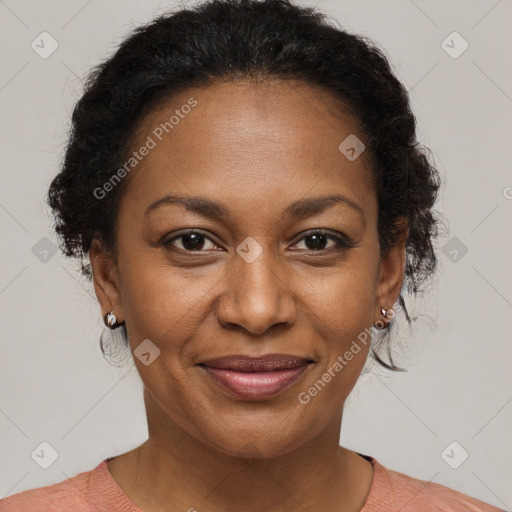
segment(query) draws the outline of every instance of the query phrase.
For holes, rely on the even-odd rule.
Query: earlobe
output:
[[[89,260],[90,260],[94,286],[96,295],[100,304],[102,313],[102,318],[105,318],[107,314],[113,311],[119,323],[122,323],[124,318],[120,297],[117,268],[116,263],[100,241],[94,238],[89,253]]]

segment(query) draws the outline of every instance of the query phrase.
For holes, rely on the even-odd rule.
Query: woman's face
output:
[[[297,448],[329,428],[339,431],[343,404],[359,375],[368,353],[369,343],[361,343],[361,333],[379,319],[380,307],[391,308],[400,290],[403,273],[403,248],[396,248],[381,260],[377,232],[377,202],[366,151],[353,160],[352,151],[343,153],[338,146],[350,135],[365,141],[356,123],[323,89],[274,81],[262,84],[230,83],[186,90],[146,117],[140,127],[134,149],[139,152],[118,212],[118,263],[102,258],[99,243],[90,252],[96,290],[104,312],[113,309],[119,321],[125,321],[132,351],[150,353],[134,360],[144,384],[149,421],[161,425],[177,425],[203,443],[229,454],[241,454],[249,440],[262,457],[276,456]],[[257,398],[232,394],[211,378],[199,362],[232,355],[260,356],[270,354],[289,354],[313,361],[292,385],[273,394]],[[167,196],[202,199],[201,203],[158,202]],[[183,237],[185,230],[196,231]]]

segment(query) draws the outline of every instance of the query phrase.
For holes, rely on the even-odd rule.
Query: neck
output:
[[[147,403],[149,439],[139,447],[108,462],[109,470],[128,497],[146,512],[162,509],[200,511],[246,510],[249,503],[251,509],[275,512],[284,510],[349,511],[360,511],[370,490],[373,477],[373,468],[369,462],[355,453],[338,445],[341,425],[341,414],[328,428],[290,452],[274,457],[263,457],[257,443],[248,443],[243,450],[244,456],[228,454],[193,437],[167,416],[165,422],[157,421]]]

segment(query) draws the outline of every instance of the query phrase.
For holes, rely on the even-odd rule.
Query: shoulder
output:
[[[386,511],[419,512],[499,512],[503,509],[501,509],[445,486],[429,481],[420,480],[387,468],[382,465],[372,457],[368,457],[374,468],[374,482],[362,512],[382,512]]]
[[[65,480],[54,484],[24,491],[7,497],[0,500],[0,512],[68,512],[71,510],[74,512],[90,512],[97,508],[91,495],[91,484],[100,467],[104,464],[103,460],[98,466],[92,470],[83,472]]]

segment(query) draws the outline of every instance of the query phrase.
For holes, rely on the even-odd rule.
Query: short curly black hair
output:
[[[207,86],[220,81],[251,79],[284,79],[321,87],[335,96],[355,114],[364,132],[366,149],[371,156],[378,206],[378,232],[381,251],[385,251],[394,245],[403,230],[400,220],[406,218],[408,225],[404,286],[408,292],[416,294],[422,284],[435,270],[437,263],[433,242],[438,233],[438,221],[433,208],[440,184],[438,172],[427,156],[428,148],[420,146],[416,138],[416,120],[410,108],[407,91],[394,74],[384,53],[368,38],[350,33],[330,22],[324,14],[314,9],[294,5],[288,0],[208,0],[201,4],[159,16],[146,25],[136,28],[122,43],[114,54],[91,71],[85,85],[85,92],[74,108],[71,129],[61,170],[51,183],[47,198],[55,219],[54,225],[64,255],[81,259],[82,274],[92,279],[90,264],[86,261],[93,238],[99,238],[115,258],[117,211],[127,180],[110,193],[107,200],[98,199],[93,192],[107,182],[126,160],[139,123],[161,101],[192,86]],[[398,369],[393,363],[388,364],[376,357],[387,368]]]

